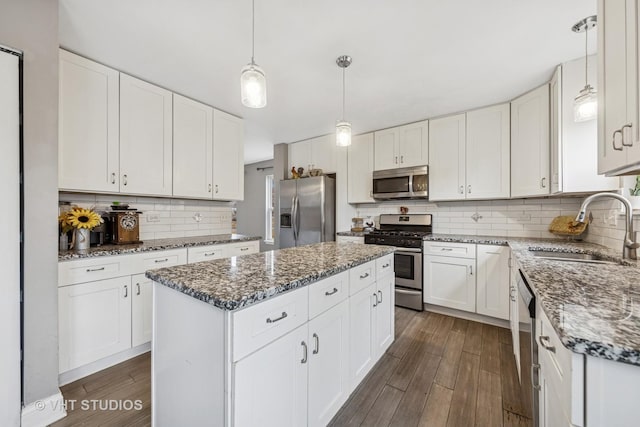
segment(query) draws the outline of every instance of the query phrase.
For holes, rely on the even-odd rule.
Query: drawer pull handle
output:
[[[126,284],[124,287],[125,292],[124,297],[125,298],[129,297],[128,296],[128,287]]]
[[[203,256],[207,257],[212,256],[216,254],[216,252],[210,252],[208,253],[204,253]]]
[[[441,248],[441,251],[453,251],[453,248]]]
[[[268,318],[266,319],[266,323],[270,323],[269,324],[278,322],[279,321],[288,317],[288,315],[287,313],[283,311],[280,317],[274,319]]]
[[[368,277],[369,277],[369,273],[365,273],[365,274],[358,276],[361,278],[359,279],[364,279]]]
[[[301,361],[302,365],[303,364],[307,363],[308,357],[308,351],[307,344],[303,341],[302,340],[301,344],[303,348],[303,357]]]
[[[242,251],[246,251],[250,249],[246,247],[244,248],[239,249]]]
[[[535,372],[540,370],[540,365],[538,364],[533,364],[532,363],[531,368],[532,388],[537,391],[542,389],[539,383],[538,384],[534,384],[533,382],[535,377],[539,378],[539,376],[535,375]]]
[[[106,270],[105,269],[104,265],[103,267],[91,269],[90,268],[86,269],[86,272],[94,272]]]
[[[325,292],[325,296],[330,296],[336,294],[338,291],[338,289],[334,287],[332,291],[327,291]]]
[[[539,342],[541,346],[547,350],[552,352],[554,353],[556,352],[556,348],[555,347],[545,343],[544,341],[548,341],[549,340],[549,336],[539,336]]]
[[[162,263],[167,262],[170,260],[167,258],[163,259],[158,259],[153,262],[157,263]]]
[[[136,295],[140,296],[139,295],[141,294],[141,290],[140,285],[139,283],[136,283],[136,286],[137,290]]]
[[[319,336],[315,333],[314,332],[313,337],[315,340],[315,348],[312,353],[313,354],[318,354],[319,352]]]
[[[388,264],[385,264],[381,267],[384,268],[388,268],[390,265],[390,263],[386,263]]]

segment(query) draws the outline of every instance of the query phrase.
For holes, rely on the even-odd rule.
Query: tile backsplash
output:
[[[206,201],[128,196],[92,194],[71,193],[61,192],[59,196],[59,202],[67,202],[84,207],[93,207],[99,211],[108,210],[113,201],[129,204],[131,208],[136,208],[142,212],[140,219],[140,239],[144,241],[154,239],[221,234],[227,234],[232,232],[232,215],[233,203],[227,202]]]

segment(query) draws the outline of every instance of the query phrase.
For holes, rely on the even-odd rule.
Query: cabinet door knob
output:
[[[616,134],[620,133],[622,140],[622,130],[620,129],[613,131],[612,139],[612,143],[613,149],[617,151],[621,151],[623,150],[623,146],[621,144],[620,147],[618,147],[616,145]]]
[[[626,124],[620,129],[622,138],[622,144],[623,146],[632,147],[633,145],[633,138],[631,139],[631,143],[627,144],[628,143],[625,143],[626,138],[625,137],[625,128],[633,129],[632,128],[632,124]]]

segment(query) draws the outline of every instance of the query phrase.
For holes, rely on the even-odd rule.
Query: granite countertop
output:
[[[356,231],[343,231],[335,233],[339,236],[358,237],[362,237],[369,233],[368,231],[354,232]]]
[[[145,277],[224,310],[235,310],[259,302],[290,290],[308,285],[312,283],[369,261],[394,252],[395,247],[349,243],[327,242],[254,254],[147,271]]]
[[[219,235],[215,235],[188,237],[148,240],[140,244],[122,245],[115,245],[111,244],[98,247],[91,247],[87,253],[83,254],[79,254],[72,251],[63,251],[59,252],[58,261],[66,261],[84,258],[130,254],[152,251],[157,251],[189,247],[242,242],[260,240],[260,236],[248,236],[237,234],[223,234]]]
[[[574,352],[640,366],[640,261],[621,260],[621,250],[614,250],[595,244],[570,240],[434,234],[424,237],[425,241],[438,241],[500,245],[510,245],[514,258],[536,295],[537,301],[549,319],[564,346]],[[531,250],[548,250],[552,251],[594,254],[617,263],[609,264],[559,261],[539,258],[533,255]]]

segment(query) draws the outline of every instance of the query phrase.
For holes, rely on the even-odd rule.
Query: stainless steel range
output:
[[[391,245],[397,247],[394,257],[395,265],[395,297],[396,305],[405,307],[420,311],[423,311],[423,237],[432,232],[432,214],[413,214],[409,215],[381,214],[380,219],[380,225],[379,229],[365,235],[365,244]]]

